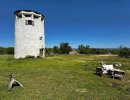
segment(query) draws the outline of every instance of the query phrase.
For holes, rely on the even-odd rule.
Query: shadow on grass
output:
[[[123,79],[118,77],[114,77],[114,79],[113,78],[113,77],[107,77],[112,79],[115,80],[113,79],[120,80],[121,80]]]
[[[101,77],[106,76],[106,78],[108,78],[115,80],[114,79],[119,80],[122,80],[122,78],[118,77],[114,77],[115,78],[113,79],[113,77],[110,77],[106,74],[102,75],[101,74],[93,73],[94,75],[99,76]]]
[[[13,85],[12,83],[12,88],[20,86],[18,83],[14,83]]]
[[[105,75],[97,74],[98,73],[93,73],[94,75],[102,77],[102,76],[106,76]]]

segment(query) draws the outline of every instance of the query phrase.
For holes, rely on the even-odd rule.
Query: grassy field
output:
[[[88,55],[57,55],[45,58],[46,59],[23,59],[15,60],[12,55],[0,55],[0,100],[130,100],[130,59],[126,58],[121,58],[117,56],[108,56]],[[125,81],[122,81],[118,79],[113,80],[113,79],[106,77],[108,76],[103,76],[101,77],[97,75],[95,75],[95,69],[98,65],[99,67],[98,61],[103,61],[107,64],[114,64],[115,62],[119,62],[123,65],[120,69],[124,70],[126,74],[125,77]],[[24,88],[19,87],[15,87],[10,91],[8,91],[9,77],[7,76],[11,73],[18,80],[23,84]],[[87,66],[83,66],[86,65],[87,63]]]

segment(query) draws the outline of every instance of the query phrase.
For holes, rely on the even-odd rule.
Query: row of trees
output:
[[[61,54],[68,54],[71,50],[72,52],[72,49],[70,45],[69,47],[69,43],[65,43],[64,42],[60,43],[59,47],[57,46],[52,47],[54,48],[46,48],[46,54],[54,53]]]
[[[119,49],[109,49],[95,48],[90,48],[90,46],[89,45],[83,46],[85,45],[79,45],[77,49],[75,50],[80,54],[109,54],[107,53],[115,54],[119,54]],[[68,43],[63,43],[63,42],[58,46],[60,47],[56,46],[52,47],[54,48],[46,48],[46,54],[54,53],[61,54],[68,54],[71,50],[72,52],[72,47],[68,45],[70,44]]]
[[[83,46],[85,45],[79,45],[77,49],[75,50],[80,54],[106,54],[110,53],[113,54],[117,54],[122,57],[129,57],[130,55],[130,49],[126,47],[123,47],[122,45],[117,49],[109,49],[95,48],[90,48],[90,47],[89,45]],[[50,53],[59,54],[68,54],[71,50],[72,52],[72,47],[68,44],[70,43],[65,42],[67,43],[61,42],[59,46],[55,46],[52,48],[45,48],[46,50],[46,54],[52,54]],[[4,47],[0,47],[0,54],[14,54],[14,47],[10,47],[6,48]]]
[[[79,45],[77,49],[76,49],[79,54],[109,54],[107,53],[113,54],[117,54],[122,57],[129,57],[130,55],[130,49],[126,47],[123,47],[122,44],[119,48],[115,49],[110,49],[96,48],[90,48],[90,46],[89,45],[83,46],[85,45]],[[46,48],[46,54],[54,53],[61,54],[68,54],[71,50],[72,52],[72,49],[70,45],[69,47],[69,43],[63,43],[63,42],[58,46],[60,47],[56,46],[52,47],[54,48]]]
[[[126,47],[123,47],[122,44],[119,48],[119,56],[129,58],[130,56],[130,49]]]
[[[81,54],[108,54],[109,53],[114,54],[118,54],[118,49],[110,49],[96,48],[90,48],[90,46],[89,45],[83,46],[85,45],[79,45],[78,48],[78,52]]]

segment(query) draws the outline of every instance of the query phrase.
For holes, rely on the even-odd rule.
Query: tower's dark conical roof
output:
[[[32,12],[36,13],[37,14],[41,14],[44,19],[44,15],[38,12],[31,10],[16,10],[14,13],[14,15],[21,12],[21,11]]]

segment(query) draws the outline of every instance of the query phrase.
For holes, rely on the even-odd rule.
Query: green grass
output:
[[[130,100],[130,59],[126,58],[121,58],[117,56],[107,56],[87,55],[57,55],[45,58],[46,59],[21,59],[15,60],[12,55],[0,55],[0,100]],[[114,64],[115,62],[119,62],[123,65],[120,69],[124,70],[126,74],[125,77],[125,81],[120,81],[122,80],[116,79],[114,80],[105,76],[102,77],[95,75],[95,69],[98,65],[99,67],[98,61],[103,61],[107,64]],[[10,91],[8,91],[9,78],[8,76],[11,72],[15,78],[23,84],[24,88],[19,87],[15,87]]]

